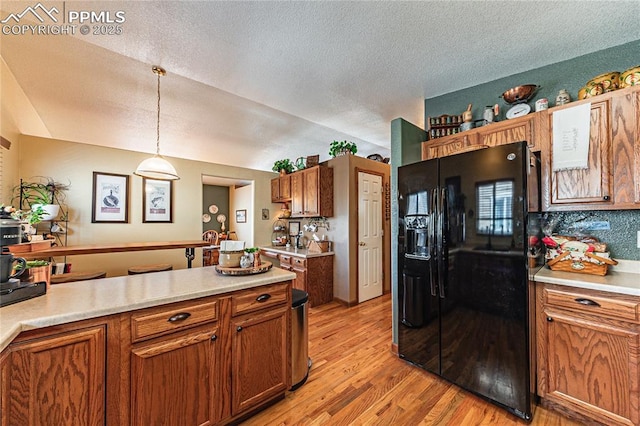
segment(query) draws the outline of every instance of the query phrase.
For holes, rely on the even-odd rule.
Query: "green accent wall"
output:
[[[446,114],[454,115],[461,114],[471,102],[474,120],[481,119],[485,106],[500,104],[499,120],[504,120],[506,112],[510,106],[503,101],[500,95],[510,88],[526,84],[535,84],[541,87],[529,103],[533,110],[535,100],[542,98],[548,98],[550,108],[555,105],[555,99],[560,89],[567,89],[573,100],[577,100],[578,90],[594,77],[607,72],[614,71],[622,72],[632,67],[640,65],[640,40],[629,43],[532,70],[502,78],[479,85],[433,98],[425,99],[425,124],[428,117]]]
[[[524,84],[538,84],[540,88],[529,104],[533,107],[535,100],[546,97],[550,106],[554,106],[557,94],[560,89],[567,89],[573,100],[576,100],[579,89],[595,76],[612,71],[624,71],[632,67],[640,65],[640,40],[629,43],[540,68],[517,74],[458,91],[425,100],[425,124],[429,116],[438,116],[444,114],[460,114],[471,102],[474,119],[480,119],[485,106],[499,103],[501,110],[499,120],[505,120],[505,112],[510,106],[499,97],[503,92],[513,87]],[[636,246],[636,232],[640,230],[640,209],[629,211],[601,211],[597,213],[598,220],[609,222],[611,230],[600,236],[602,241],[608,242],[612,257],[621,259],[640,260],[640,251]],[[582,213],[554,213],[558,218],[560,224],[575,222],[586,214]],[[411,139],[406,142],[402,139],[402,146],[412,147],[414,143]],[[392,137],[392,154],[395,154],[393,144]],[[558,228],[557,232],[564,231]]]
[[[392,304],[394,308],[392,312],[393,319],[392,324],[392,331],[393,341],[397,343],[397,315],[398,297],[397,251],[398,231],[398,217],[397,170],[399,166],[416,162],[421,160],[421,144],[426,138],[426,132],[417,126],[401,118],[396,118],[391,123],[391,282]]]
[[[203,185],[203,199],[202,206],[203,214],[208,213],[211,217],[211,221],[207,223],[203,223],[203,232],[210,230],[215,230],[219,232],[221,231],[221,224],[216,221],[216,216],[219,214],[224,214],[227,218],[226,226],[228,229],[230,215],[229,210],[229,188],[224,186]],[[208,208],[212,204],[217,205],[219,210],[217,214],[213,214],[209,213]]]

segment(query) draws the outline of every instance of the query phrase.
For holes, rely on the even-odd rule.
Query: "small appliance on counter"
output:
[[[46,293],[46,282],[21,282],[19,278],[26,270],[26,261],[24,258],[16,257],[9,251],[8,246],[20,243],[21,237],[21,227],[19,222],[11,217],[10,212],[6,209],[0,210],[0,307],[42,295]],[[13,266],[17,262],[20,266],[19,270],[12,274]]]

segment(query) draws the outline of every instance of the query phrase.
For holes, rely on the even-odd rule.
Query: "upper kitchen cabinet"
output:
[[[286,202],[291,200],[291,177],[290,173],[271,180],[271,196],[272,202],[277,203],[282,202]]]
[[[333,216],[333,169],[325,166],[314,166],[291,174],[291,211],[293,217],[329,217]]]
[[[425,160],[457,154],[478,149],[523,141],[527,142],[532,151],[541,151],[536,135],[540,130],[541,113],[535,113],[522,117],[491,124],[448,136],[443,137],[422,143],[422,159]]]
[[[640,205],[640,88],[636,86],[616,91],[548,110],[547,121],[548,131],[539,141],[543,143],[542,168],[542,191],[543,210],[555,211],[578,210],[638,209]],[[553,112],[585,103],[591,103],[588,169],[582,169],[553,171]]]

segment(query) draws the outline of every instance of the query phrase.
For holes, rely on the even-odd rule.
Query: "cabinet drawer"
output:
[[[278,254],[279,258],[281,264],[290,265],[291,265],[291,258],[293,258],[289,255]]]
[[[306,268],[307,263],[305,258],[295,257],[293,257],[292,260],[292,266],[300,268]]]
[[[274,284],[253,289],[245,290],[232,295],[232,315],[234,316],[282,304],[287,302],[288,298],[287,284]]]
[[[217,320],[217,299],[212,301],[195,303],[191,301],[187,303],[175,304],[169,307],[153,308],[140,313],[133,314],[131,317],[131,329],[132,341],[135,342],[149,338],[166,334],[176,331],[186,329],[198,325]]]
[[[615,294],[608,295],[594,292],[570,291],[546,288],[545,293],[546,304],[601,316],[636,322],[640,321],[640,300],[633,300],[632,296],[615,295]]]

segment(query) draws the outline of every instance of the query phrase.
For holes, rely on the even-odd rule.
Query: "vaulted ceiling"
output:
[[[76,25],[74,35],[8,34],[24,23],[54,25],[52,18],[42,15],[43,23],[32,12],[16,16],[39,2],[3,1],[0,5],[0,20],[4,20],[0,50],[3,59],[44,126],[21,124],[20,133],[144,152],[154,152],[156,136],[156,77],[151,71],[152,64],[164,67],[168,74],[161,79],[161,154],[270,171],[274,160],[317,154],[326,160],[330,141],[347,139],[356,142],[362,155],[378,153],[389,157],[390,121],[399,116],[423,126],[425,99],[640,39],[640,1],[425,1],[419,2],[273,1],[141,1],[41,2],[42,7],[58,18],[57,25]],[[89,34],[84,35],[78,22],[69,22],[70,11],[109,12],[110,19],[124,18],[118,35],[92,34],[110,28],[89,23]]]

